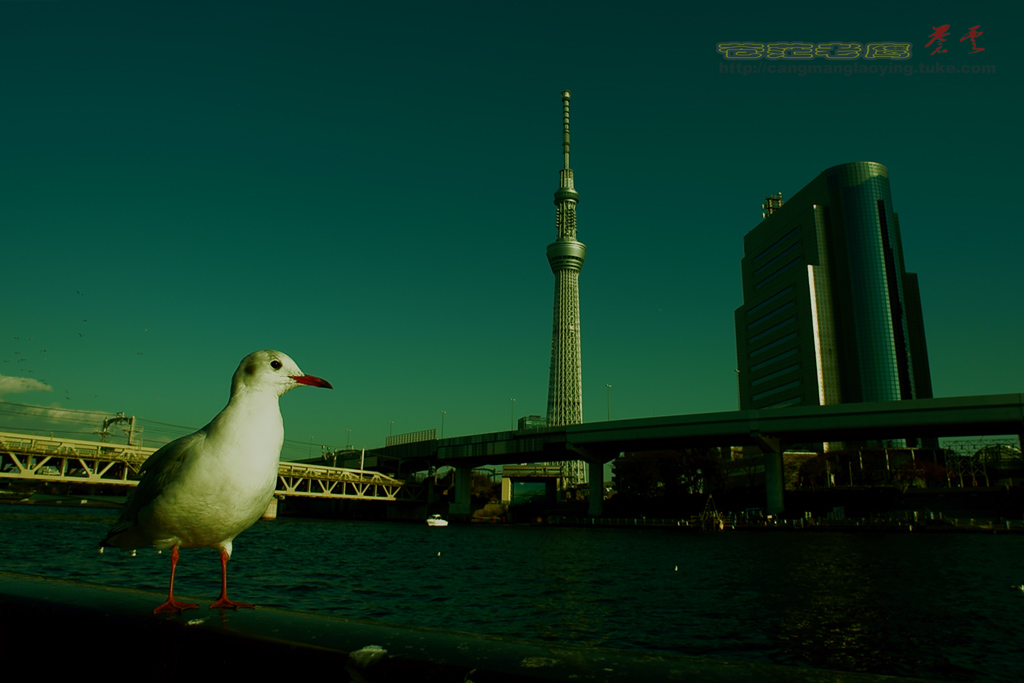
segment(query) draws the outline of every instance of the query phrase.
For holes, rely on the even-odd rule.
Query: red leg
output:
[[[168,598],[166,602],[154,609],[154,614],[164,613],[179,614],[188,609],[197,609],[198,605],[191,603],[184,603],[175,600],[173,596],[173,589],[176,566],[179,558],[178,547],[173,546],[171,556],[171,574]]]
[[[226,571],[229,555],[226,550],[222,549],[220,554],[222,567],[222,591],[219,599],[209,606],[210,609],[234,609],[245,608],[254,609],[254,605],[246,603],[231,601],[227,596],[227,582]]]

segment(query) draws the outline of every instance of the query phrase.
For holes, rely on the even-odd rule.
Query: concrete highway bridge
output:
[[[1024,442],[1024,393],[803,407],[792,407],[596,422],[559,427],[489,433],[442,439],[429,439],[386,446],[381,453],[386,457],[397,457],[403,462],[402,471],[447,465],[456,468],[455,501],[449,512],[469,515],[470,473],[477,466],[582,460],[589,464],[590,514],[601,515],[603,464],[617,457],[621,452],[706,447],[756,446],[764,453],[768,514],[775,514],[783,510],[783,478],[782,455],[788,446],[819,442],[855,442],[952,437],[1014,435]]]

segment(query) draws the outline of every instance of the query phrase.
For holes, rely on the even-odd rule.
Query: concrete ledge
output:
[[[9,662],[19,661],[40,675],[129,672],[148,681],[181,680],[183,675],[258,676],[260,680],[287,675],[369,683],[514,683],[538,681],[696,681],[748,683],[874,683],[909,679],[701,659],[651,653],[584,648],[382,624],[264,608],[238,611],[210,611],[202,601],[183,596],[204,606],[178,617],[154,616],[151,611],[165,596],[145,592],[0,572],[0,642]]]

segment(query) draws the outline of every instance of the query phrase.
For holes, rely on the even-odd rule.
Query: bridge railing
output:
[[[281,462],[279,466],[279,476],[296,476],[313,477],[333,481],[347,481],[367,483],[380,486],[404,485],[402,481],[375,471],[302,464],[289,462]]]
[[[5,432],[0,432],[0,451],[12,451],[29,454],[52,455],[78,455],[92,457],[117,458],[131,460],[141,457],[143,460],[157,450],[157,448],[134,445],[92,441],[88,440],[48,437]]]
[[[395,500],[395,495],[404,487],[404,482],[378,472],[295,463],[283,462],[279,465],[277,493],[281,495],[301,497],[370,499],[379,500]]]
[[[136,482],[130,478],[136,476],[141,466],[156,449],[138,446],[72,439],[66,439],[0,432],[0,479],[13,480],[37,480],[76,483],[107,484],[134,486]]]
[[[390,436],[386,438],[385,446],[393,446],[432,440],[436,440],[437,436],[437,429],[430,429]]]
[[[538,464],[531,464],[527,465],[507,465],[503,466],[502,475],[506,478],[560,478],[565,475],[564,468],[560,465]]]

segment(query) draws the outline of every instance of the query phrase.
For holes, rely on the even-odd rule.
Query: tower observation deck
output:
[[[582,399],[580,314],[578,280],[586,255],[586,246],[576,239],[576,206],[580,198],[574,187],[573,173],[569,165],[570,136],[569,129],[569,107],[571,94],[568,90],[561,93],[563,105],[563,143],[564,164],[559,173],[560,181],[558,190],[554,193],[557,239],[547,247],[547,258],[554,276],[554,302],[547,418],[549,427],[583,423]],[[566,478],[576,485],[586,483],[586,466],[582,461],[565,462]]]

